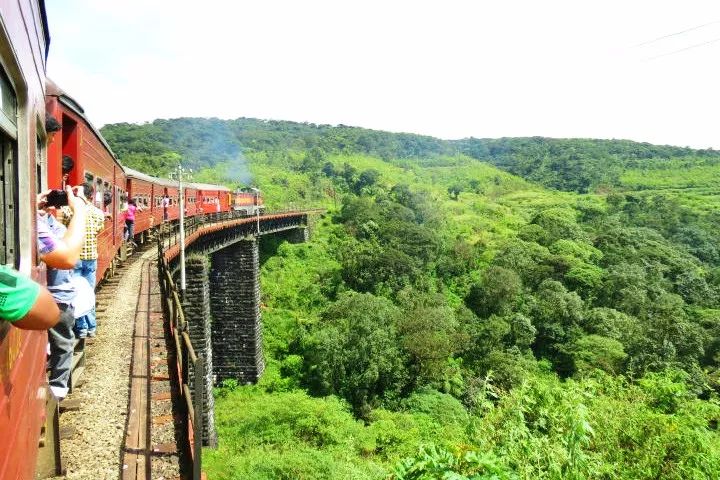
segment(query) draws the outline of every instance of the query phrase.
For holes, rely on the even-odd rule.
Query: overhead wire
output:
[[[720,23],[720,20],[716,20],[714,21],[692,27],[681,31],[661,36],[654,39],[643,42],[633,46],[632,48],[635,48],[646,45],[668,38],[675,36],[681,35],[691,31],[697,30],[714,24]]]
[[[720,37],[696,44],[680,49],[652,57],[646,59],[646,61],[649,61],[668,56],[686,51],[692,49],[704,46],[715,43],[720,41]]]

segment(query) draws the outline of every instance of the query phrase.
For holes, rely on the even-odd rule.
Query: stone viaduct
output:
[[[224,220],[200,225],[190,229],[185,241],[186,267],[186,291],[181,293],[182,307],[188,327],[188,331],[195,353],[204,360],[205,369],[203,400],[203,445],[214,446],[217,442],[214,424],[214,404],[212,388],[227,380],[234,380],[241,384],[256,383],[264,369],[260,307],[259,254],[260,237],[268,235],[282,236],[288,241],[295,243],[305,242],[308,238],[308,212],[292,212],[248,218]],[[173,271],[179,271],[179,244],[166,247],[163,253]]]

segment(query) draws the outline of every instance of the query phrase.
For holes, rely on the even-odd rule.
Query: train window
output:
[[[36,140],[36,179],[36,192],[39,193],[43,191],[43,186],[42,181],[44,177],[43,173],[44,169],[43,168],[44,148],[44,141],[38,136]]]
[[[0,125],[3,131],[0,135],[0,178],[2,182],[0,193],[0,233],[2,244],[0,248],[0,264],[11,264],[17,267],[16,249],[20,238],[17,226],[16,191],[18,179],[16,138],[17,134],[17,104],[15,92],[4,72],[0,71]]]
[[[0,124],[14,139],[17,135],[17,102],[15,92],[11,84],[3,72],[0,72],[0,114]]]
[[[95,187],[95,191],[94,198],[88,199],[97,206],[102,206],[102,200],[104,191],[103,186],[103,181],[100,177],[96,177],[95,182],[96,183]]]
[[[5,264],[12,264],[16,266],[16,246],[19,240],[18,230],[16,227],[17,223],[15,203],[15,192],[17,180],[17,165],[15,148],[15,144],[11,139],[4,135],[0,135],[0,155],[2,162],[2,166],[0,170],[0,177],[2,180],[2,191],[0,197],[1,206],[0,218],[1,226],[2,245],[0,248],[0,263]]]

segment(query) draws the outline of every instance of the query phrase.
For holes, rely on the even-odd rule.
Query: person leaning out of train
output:
[[[113,215],[111,211],[112,202],[113,198],[111,193],[109,192],[104,192],[103,197],[103,207],[102,209],[104,214],[106,218],[111,219]]]
[[[73,270],[80,257],[81,250],[85,240],[85,224],[86,216],[85,203],[76,195],[71,187],[67,186],[65,190],[68,200],[68,205],[73,214],[67,228],[50,214],[51,208],[47,202],[49,190],[38,195],[37,202],[38,211],[37,218],[37,236],[40,259],[47,265],[47,287],[60,311],[60,320],[49,332],[50,353],[49,362],[50,375],[49,382],[51,390],[57,399],[62,399],[67,395],[75,340],[73,329],[75,323],[74,303],[78,301],[76,288],[72,280]]]
[[[15,327],[28,330],[46,330],[57,324],[60,316],[60,311],[49,291],[23,274],[6,265],[0,265],[0,319],[9,322]]]
[[[48,113],[46,113],[45,120],[45,128],[47,136],[47,143],[48,145],[52,144],[57,133],[62,129],[62,125],[51,115]]]
[[[137,248],[137,244],[134,242],[134,232],[135,216],[137,211],[142,211],[145,209],[141,206],[137,205],[135,199],[131,198],[128,200],[124,210],[125,222],[126,226],[125,235],[125,240],[131,243]]]
[[[68,184],[70,173],[74,167],[74,162],[72,158],[65,154],[62,158],[62,188],[64,189]]]
[[[162,199],[163,217],[163,221],[166,222],[168,221],[168,210],[170,203],[170,199],[167,193],[164,195]]]
[[[95,188],[91,182],[85,182],[77,191],[77,196],[83,200],[86,215],[85,224],[85,240],[80,254],[80,258],[74,268],[73,282],[78,294],[78,301],[75,305],[75,331],[77,338],[95,337],[96,329],[95,298],[94,290],[96,283],[96,276],[98,253],[98,236],[104,227],[105,215],[103,211],[98,208],[92,203]],[[68,207],[62,207],[61,221],[66,225],[71,221],[73,214]]]

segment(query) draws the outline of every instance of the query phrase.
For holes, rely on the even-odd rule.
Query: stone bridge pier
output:
[[[211,390],[226,380],[234,380],[241,384],[252,384],[258,381],[264,370],[260,306],[259,253],[260,238],[256,226],[252,224],[235,230],[214,231],[211,235],[200,236],[190,245],[186,246],[186,289],[183,296],[183,309],[188,325],[188,333],[197,355],[205,360],[205,377],[203,383],[204,410],[203,415],[203,445],[215,446],[217,442],[214,420],[214,401]],[[302,223],[286,224],[260,230],[260,235],[275,235],[292,243],[300,243],[309,240],[305,219]],[[190,372],[191,378],[189,384],[192,389],[194,372]]]
[[[264,369],[260,315],[259,248],[258,238],[249,238],[237,242],[212,254],[210,276],[210,299],[212,323],[211,329],[213,358],[213,371],[216,385],[225,380],[233,379],[242,384],[256,383]]]

